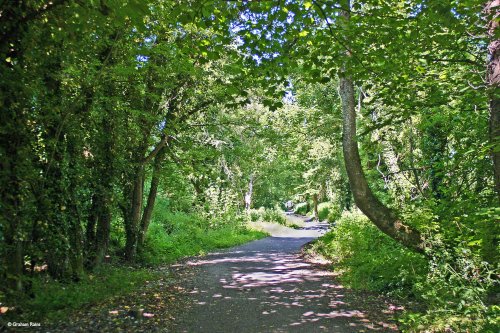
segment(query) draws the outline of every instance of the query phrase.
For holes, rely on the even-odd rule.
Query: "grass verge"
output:
[[[500,307],[494,302],[488,301],[488,295],[494,286],[494,269],[465,246],[456,246],[456,252],[451,251],[436,240],[431,238],[426,240],[435,247],[429,249],[427,258],[408,250],[381,232],[362,214],[344,212],[334,228],[310,246],[308,250],[321,255],[333,263],[333,268],[342,284],[355,289],[373,291],[413,301],[414,309],[409,309],[398,318],[402,332],[426,332],[430,333],[445,332],[498,332]]]
[[[51,322],[65,318],[74,311],[103,301],[111,297],[126,295],[142,287],[146,281],[154,279],[161,273],[142,268],[104,266],[91,274],[86,275],[78,282],[59,282],[43,277],[33,278],[33,290],[34,298],[27,297],[19,300],[18,307],[22,309],[22,313],[15,312],[9,315],[4,319],[19,322],[21,319],[33,322]]]
[[[0,316],[0,330],[7,321],[20,321],[48,323],[63,320],[73,312],[83,308],[92,306],[113,297],[123,296],[141,289],[147,282],[158,278],[162,273],[146,267],[126,267],[119,265],[103,265],[101,268],[85,276],[78,282],[64,282],[54,281],[44,274],[32,279],[33,291],[34,298],[25,296],[19,299],[15,307],[8,306],[8,311]],[[226,248],[238,245],[267,236],[267,233],[248,229],[242,226],[229,225],[223,225],[216,227],[210,227],[209,223],[197,217],[179,213],[163,213],[153,221],[147,236],[145,249],[139,256],[138,264],[153,267],[164,264],[172,263],[184,257],[202,254],[215,249]]]
[[[217,249],[226,248],[238,245],[268,236],[264,232],[248,229],[245,227],[237,227],[227,226],[214,229],[190,228],[173,233],[169,233],[165,226],[160,223],[156,223],[151,226],[151,231],[148,237],[145,250],[142,256],[143,262],[150,265],[155,265],[173,262],[184,257],[196,255],[202,255],[209,251]]]
[[[311,250],[320,254],[332,262],[334,269],[340,274],[340,280],[345,285],[357,289],[388,293],[394,296],[408,296],[413,294],[413,285],[425,277],[426,269],[426,261],[422,256],[411,252],[381,232],[363,215],[359,213],[344,213],[341,219],[337,221],[336,227],[320,238],[312,245]]]

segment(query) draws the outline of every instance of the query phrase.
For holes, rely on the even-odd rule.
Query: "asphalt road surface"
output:
[[[282,229],[276,232],[276,236],[255,241],[244,245],[190,260],[182,264],[195,271],[191,278],[183,282],[189,296],[191,306],[177,315],[173,330],[177,332],[232,332],[372,332],[398,332],[396,325],[390,321],[394,306],[377,300],[367,302],[359,301],[361,295],[345,288],[336,282],[331,272],[323,267],[306,261],[300,253],[302,247],[326,231],[329,225],[322,223],[306,222],[304,228],[298,230],[290,229],[286,231]]]

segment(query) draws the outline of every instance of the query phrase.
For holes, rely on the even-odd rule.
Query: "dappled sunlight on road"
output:
[[[193,296],[193,307],[186,316],[186,321],[180,324],[179,331],[186,332],[208,331],[221,332],[363,332],[373,331],[396,332],[398,327],[387,319],[398,309],[394,306],[381,303],[378,308],[376,316],[353,304],[348,296],[353,292],[336,283],[332,272],[305,261],[298,253],[299,248],[313,238],[289,237],[270,237],[230,250],[211,254],[204,257],[190,260],[184,264],[197,270],[196,279],[189,294]],[[214,320],[214,316],[224,320]]]
[[[332,275],[332,273],[313,269],[310,264],[299,261],[294,256],[278,254],[267,254],[269,255],[258,254],[256,257],[261,265],[257,267],[254,266],[246,268],[243,270],[234,270],[231,277],[231,281],[224,285],[224,288],[234,288],[238,289],[252,287],[260,287],[278,285],[285,283],[298,283],[306,281],[319,281],[325,276]]]

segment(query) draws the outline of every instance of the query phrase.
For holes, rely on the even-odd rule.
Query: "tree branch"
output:
[[[169,141],[172,137],[167,135],[163,134],[161,139],[160,141],[152,151],[143,159],[142,164],[146,164],[150,162],[161,150],[161,149],[167,145]]]
[[[2,45],[16,34],[21,28],[22,24],[34,20],[38,18],[45,13],[59,6],[63,5],[69,1],[67,0],[54,0],[36,10],[33,10],[26,15],[17,20],[13,20],[12,24],[7,31],[3,32],[3,33],[0,39],[0,45]],[[9,19],[8,17],[3,19]]]

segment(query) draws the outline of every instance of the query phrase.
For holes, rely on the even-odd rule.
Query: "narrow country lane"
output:
[[[280,237],[269,237],[221,252],[194,259],[183,264],[195,271],[191,279],[184,282],[184,287],[189,295],[190,308],[178,315],[173,328],[174,332],[344,332],[366,332],[370,331],[389,332],[397,331],[396,325],[388,320],[396,307],[383,301],[371,301],[367,309],[362,308],[367,304],[364,297],[347,290],[336,282],[331,272],[308,262],[300,255],[301,247],[326,231],[327,224],[309,222],[300,230],[290,229],[287,235],[280,233]]]
[[[390,303],[386,298],[373,294],[352,291],[340,285],[331,271],[305,257],[301,251],[303,246],[326,232],[328,227],[326,223],[305,222],[303,217],[289,215],[289,221],[304,226],[298,230],[275,224],[262,224],[272,236],[237,247],[199,257],[188,258],[176,264],[158,268],[160,278],[149,281],[138,291],[128,295],[108,299],[101,303],[81,309],[67,320],[37,328],[17,328],[14,332],[66,333],[70,332],[101,333],[116,332],[147,333],[158,332],[179,333],[183,332],[196,333],[308,332],[398,332],[397,327],[391,319],[401,307]]]

